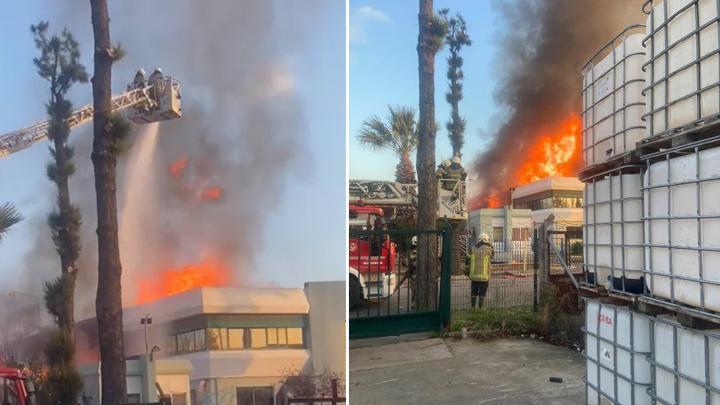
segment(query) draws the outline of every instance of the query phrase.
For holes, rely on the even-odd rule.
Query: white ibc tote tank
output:
[[[586,310],[586,392],[588,404],[607,403],[608,398],[612,403],[637,405],[651,403],[648,391],[652,382],[650,364],[648,360],[651,350],[650,319],[645,315],[631,311],[626,307],[604,304],[597,300],[588,300]]]
[[[610,158],[634,149],[637,142],[646,135],[646,126],[642,119],[645,109],[645,98],[642,91],[645,86],[645,74],[642,70],[642,66],[646,59],[642,44],[644,27],[639,24],[627,28],[599,51],[583,68],[583,88],[582,92],[583,104],[583,152],[585,164],[589,166],[602,163]]]
[[[719,329],[699,331],[683,327],[670,317],[660,316],[653,320],[653,357],[651,361],[654,371],[654,392],[652,396],[658,399],[658,403],[671,404],[716,404],[720,403],[720,341]]]
[[[612,171],[606,175],[600,175],[591,180],[586,180],[584,195],[584,247],[585,266],[588,284],[626,292],[638,294],[644,291],[643,273],[644,267],[643,207],[642,198],[642,177],[639,166],[626,166]]]
[[[656,161],[648,160],[647,167],[643,180],[644,190],[644,218],[646,249],[646,283],[651,295],[705,310],[720,311],[720,255],[720,146],[700,151],[701,143],[676,149],[673,153],[662,151]]]
[[[645,68],[647,85],[646,89],[647,105],[646,119],[649,135],[658,135],[695,123],[715,121],[720,110],[720,65],[718,57],[718,8],[717,0],[648,0],[642,7],[647,14],[647,36],[644,42],[648,56]]]

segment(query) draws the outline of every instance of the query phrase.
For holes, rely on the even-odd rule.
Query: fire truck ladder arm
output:
[[[18,152],[46,139],[47,139],[51,121],[47,120],[28,127],[8,133],[0,135],[0,159],[5,157],[13,153]],[[158,107],[158,101],[152,95],[154,84],[149,84],[143,87],[131,89],[123,93],[112,98],[112,113],[121,111],[131,107],[141,108],[149,111]],[[92,120],[94,112],[94,104],[88,104],[72,112],[67,122],[70,129],[77,127]],[[167,76],[161,79],[163,84],[171,86],[179,92],[179,82]]]

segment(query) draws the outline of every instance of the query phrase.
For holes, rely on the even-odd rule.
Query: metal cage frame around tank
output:
[[[720,0],[716,0],[716,18],[700,26],[699,0],[692,0],[669,17],[667,0],[646,0],[642,6],[642,10],[645,14],[650,16],[650,33],[643,38],[642,45],[647,49],[648,39],[650,43],[650,54],[643,66],[643,72],[650,66],[650,82],[642,91],[643,96],[650,90],[650,96],[647,103],[650,107],[648,112],[643,115],[643,120],[647,122],[649,116],[648,133],[651,138],[663,137],[671,133],[691,129],[701,123],[710,124],[720,121],[720,113],[702,118],[701,98],[702,94],[714,88],[718,87],[718,106],[720,110],[720,80],[703,88],[702,83],[701,63],[715,55],[720,55]],[[671,78],[689,68],[695,65],[697,74],[696,80],[697,90],[673,101],[669,101],[669,82]],[[668,111],[670,107],[693,97],[697,97],[697,119],[678,127],[670,127]],[[678,68],[673,72],[669,72],[669,52],[692,36],[695,36],[695,47],[696,57],[693,61]],[[668,26],[676,18],[694,5],[695,29],[679,39],[674,44],[670,45],[668,35]],[[718,48],[701,57],[700,40],[700,32],[714,24],[718,24]],[[654,108],[654,93],[653,88],[660,83],[664,85],[665,102],[660,108]],[[665,18],[662,24],[655,28],[654,8],[653,3],[661,1]],[[665,130],[654,135],[654,115],[663,111],[665,112],[664,116]],[[664,41],[664,49],[656,55],[655,50],[655,37],[661,29],[665,29]],[[655,62],[664,55],[664,77],[655,82]],[[650,5],[650,10],[646,9]]]
[[[614,399],[610,398],[607,394],[603,393],[600,387],[593,384],[588,381],[587,373],[582,379],[586,385],[585,392],[585,404],[589,403],[589,397],[587,387],[593,388],[597,393],[598,404],[602,403],[601,399],[604,398],[612,403],[616,405],[630,405],[635,404],[635,390],[631,388],[631,394],[632,402],[629,404],[621,404],[618,400],[618,379],[621,379],[633,386],[638,385],[646,387],[649,393],[654,383],[654,379],[652,366],[650,365],[651,383],[647,384],[635,383],[635,354],[652,356],[652,334],[650,338],[650,352],[634,351],[635,342],[634,317],[642,314],[632,311],[627,307],[622,308],[626,308],[631,317],[629,334],[630,340],[630,347],[625,347],[617,342],[617,323],[613,323],[613,341],[608,340],[600,335],[600,324],[599,320],[595,323],[598,325],[597,330],[592,333],[587,329],[587,321],[585,326],[581,328],[585,336],[586,350],[583,351],[583,356],[586,360],[586,368],[588,359],[597,366],[598,383],[600,383],[600,373],[601,369],[611,372],[613,376]],[[617,354],[618,348],[625,350],[631,355],[630,370],[630,376],[629,378],[617,372]],[[614,370],[602,364],[599,357],[601,341],[612,345],[613,349]],[[593,360],[587,355],[588,339],[588,335],[596,339],[596,354],[598,358]],[[614,319],[616,320],[619,306],[598,301],[598,315],[604,306],[613,308]],[[586,304],[586,311],[588,302],[593,299],[582,297]],[[650,320],[650,333],[652,333],[652,320]]]
[[[720,146],[720,134],[712,137],[641,156],[640,158],[646,165],[645,176],[649,176],[651,164],[663,162],[667,163],[667,172],[665,183],[653,185],[648,177],[646,187],[644,178],[642,188],[643,198],[653,190],[663,188],[667,190],[667,210],[666,215],[653,217],[649,216],[652,211],[652,198],[647,198],[647,207],[643,214],[643,222],[650,221],[667,221],[668,231],[667,244],[658,244],[652,243],[652,227],[649,223],[645,235],[645,248],[653,248],[668,249],[668,273],[659,273],[651,271],[653,264],[652,250],[648,255],[645,265],[646,291],[641,300],[661,305],[676,310],[720,323],[720,312],[714,311],[708,311],[705,307],[705,284],[720,287],[720,281],[703,279],[703,272],[704,268],[703,251],[720,252],[720,247],[703,247],[703,239],[702,221],[706,219],[720,219],[720,214],[701,215],[701,184],[712,181],[720,181],[720,176],[714,176],[700,179],[700,164],[699,153],[704,150]],[[696,195],[696,214],[692,215],[672,216],[672,187],[694,184]],[[672,220],[696,220],[698,231],[697,247],[673,245]],[[698,252],[698,278],[673,274],[673,250],[690,250]],[[696,156],[695,163],[695,179],[676,182],[671,182],[671,158],[686,156],[692,152]],[[700,287],[700,308],[694,308],[675,299],[675,279],[699,283]],[[654,287],[656,276],[670,279],[670,300],[656,296]]]
[[[617,290],[612,282],[610,291],[622,294],[631,294],[626,291],[625,281],[627,273],[640,273],[644,275],[645,259],[643,254],[643,270],[629,270],[625,269],[626,248],[635,248],[644,249],[644,243],[639,244],[625,244],[625,224],[635,223],[641,225],[641,236],[644,242],[644,236],[643,215],[639,220],[631,221],[625,219],[625,203],[629,201],[638,201],[642,204],[643,196],[641,188],[639,197],[626,197],[622,195],[624,190],[623,175],[628,174],[642,174],[644,167],[640,164],[628,164],[601,172],[580,180],[584,182],[586,187],[593,187],[593,203],[589,202],[585,194],[584,198],[583,217],[584,244],[583,267],[585,271],[585,276],[582,284],[595,288],[602,285],[598,283],[598,269],[604,269],[609,271],[612,277],[619,271],[621,275],[621,288]],[[594,264],[587,264],[588,230],[589,226],[588,219],[590,209],[593,209],[593,254]],[[608,201],[597,202],[597,182],[609,178],[609,197]],[[610,225],[610,244],[598,244],[597,233],[598,225]],[[598,266],[598,247],[610,247],[610,267]],[[609,204],[609,222],[597,222],[597,209],[599,204]],[[621,260],[620,267],[616,267],[613,247],[621,247]],[[616,177],[619,182],[620,197],[616,198],[613,194],[613,181]],[[618,221],[614,221],[614,209],[615,203],[620,203],[620,217]],[[616,242],[614,232],[615,225],[620,227],[620,241]],[[592,283],[588,281],[589,268],[593,269],[595,276]]]
[[[626,134],[629,130],[646,129],[645,125],[627,127],[627,120],[626,109],[635,106],[646,106],[645,102],[628,103],[626,88],[629,84],[639,82],[646,83],[645,79],[635,79],[623,82],[622,86],[615,88],[616,76],[615,72],[619,65],[622,64],[623,79],[627,78],[627,60],[631,57],[640,55],[646,57],[646,52],[639,52],[627,53],[627,47],[623,44],[623,59],[617,60],[615,49],[618,42],[624,44],[629,32],[647,28],[642,24],[635,24],[626,27],[621,33],[617,35],[596,52],[583,66],[581,73],[585,83],[584,77],[587,72],[592,73],[591,81],[586,86],[584,82],[581,97],[585,102],[586,92],[590,89],[592,96],[592,101],[589,106],[584,106],[581,115],[583,122],[582,134],[583,140],[583,160],[588,150],[593,149],[597,145],[609,139],[622,135],[625,151],[633,149],[636,145],[628,145]],[[613,72],[613,90],[600,99],[595,100],[594,86],[603,75],[595,79],[593,70],[597,58],[605,56],[609,47],[614,62],[608,72]],[[597,105],[609,97],[613,97],[613,112],[598,122],[595,116]],[[599,140],[595,139],[594,127],[608,119],[612,119],[612,134]],[[623,112],[623,130],[617,131],[615,115],[621,111]],[[623,89],[623,104],[621,110],[617,109],[615,94]],[[584,124],[586,115],[592,108],[592,125],[586,127]],[[585,145],[587,132],[593,129],[593,141],[591,145]]]
[[[720,395],[720,389],[712,386],[710,382],[710,364],[709,341],[711,337],[720,341],[720,334],[690,328],[672,320],[659,317],[652,317],[650,320],[650,338],[651,352],[647,358],[651,368],[651,387],[647,390],[650,397],[657,403],[665,405],[674,405],[679,403],[680,385],[680,378],[684,379],[705,389],[706,395],[706,403],[711,404],[711,394]],[[705,368],[705,381],[701,381],[682,373],[679,371],[678,350],[678,329],[682,329],[703,335],[705,346],[704,364]],[[657,363],[655,353],[655,327],[656,323],[662,323],[673,327],[673,368]],[[656,369],[659,368],[672,374],[674,378],[674,402],[668,402],[658,398],[657,394]]]

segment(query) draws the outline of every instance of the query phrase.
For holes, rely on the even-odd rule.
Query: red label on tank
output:
[[[604,315],[600,314],[598,318],[599,320],[599,322],[611,325],[613,324],[613,321],[611,317]]]

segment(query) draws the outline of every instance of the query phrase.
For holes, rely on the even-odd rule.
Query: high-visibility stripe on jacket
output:
[[[483,244],[478,247],[473,248],[470,255],[470,265],[469,278],[473,281],[489,281],[490,277],[491,259],[493,255],[493,248],[489,245]]]

